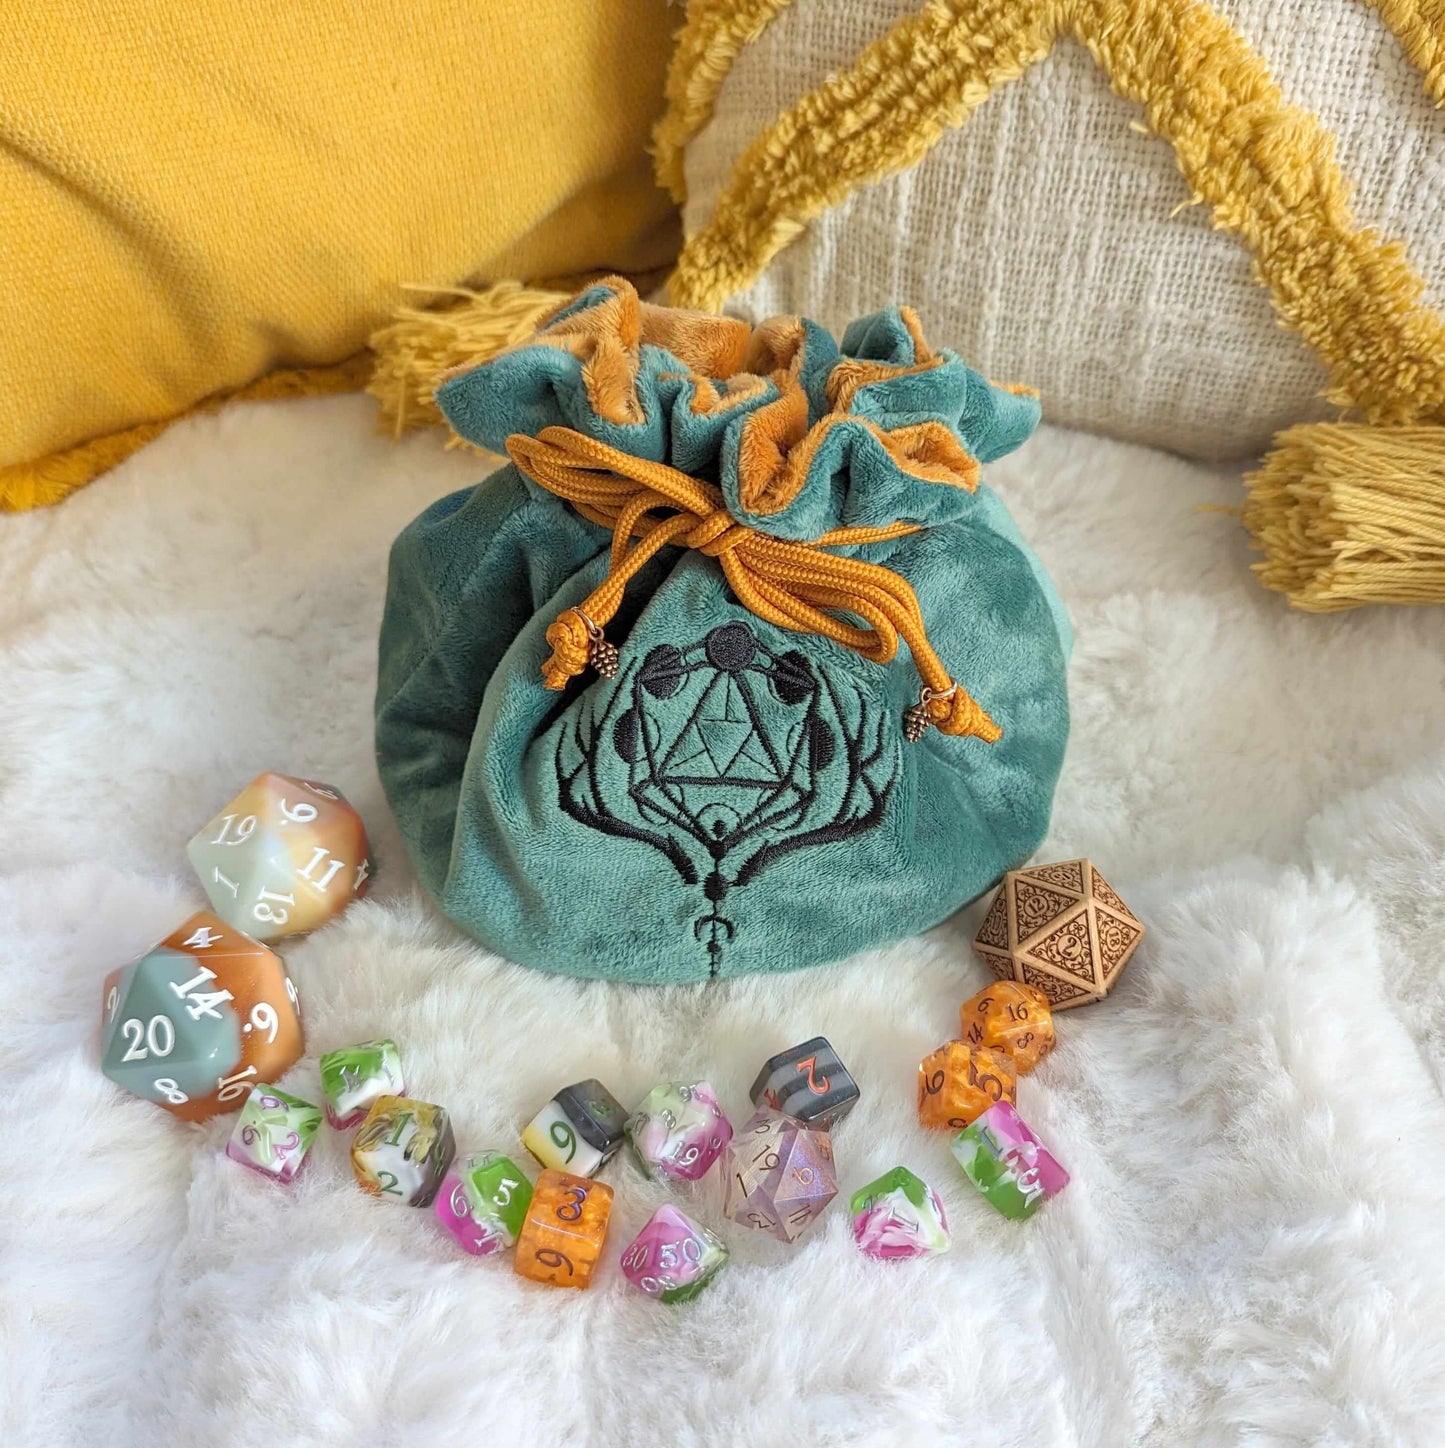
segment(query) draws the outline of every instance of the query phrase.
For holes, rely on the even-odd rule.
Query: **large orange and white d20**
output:
[[[279,957],[264,945],[235,930],[211,912],[199,912],[132,964],[108,974],[103,987],[101,1061],[104,1074],[121,1086],[184,1119],[198,1121],[243,1107],[253,1084],[274,1082],[300,1058],[304,1045],[296,992]]]
[[[365,892],[370,874],[367,837],[359,816],[338,791],[328,785],[270,772],[260,775],[191,840],[187,853],[218,916],[262,942],[311,931],[329,921]]]

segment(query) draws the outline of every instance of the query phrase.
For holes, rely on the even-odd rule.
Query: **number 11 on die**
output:
[[[191,840],[187,852],[216,913],[233,926],[267,942],[319,928],[365,891],[370,872],[367,839],[359,817],[338,791],[327,785],[269,772],[256,778]]]

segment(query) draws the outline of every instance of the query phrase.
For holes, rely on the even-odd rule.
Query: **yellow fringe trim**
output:
[[[1245,511],[1246,523],[1269,557],[1254,568],[1266,585],[1289,595],[1294,606],[1311,611],[1335,611],[1367,602],[1418,604],[1445,600],[1445,428],[1394,428],[1344,424],[1308,424],[1285,429],[1263,467],[1246,478],[1251,492]]]
[[[670,301],[679,306],[714,311],[751,281],[812,220],[863,186],[916,164],[948,128],[960,125],[993,88],[1015,77],[1048,53],[1059,29],[1050,5],[1031,6],[1026,0],[987,0],[970,6],[930,4],[866,48],[849,70],[832,76],[761,132],[738,160],[708,224],[686,241],[669,284]]]
[[[791,0],[688,0],[685,23],[677,35],[665,87],[667,109],[653,130],[653,147],[657,180],[680,206],[686,199],[684,164],[686,146],[710,120],[719,91],[739,51],[756,39]]]
[[[865,185],[915,165],[947,129],[959,125],[991,92],[1046,55],[1059,35],[1071,34],[1091,51],[1119,94],[1143,104],[1150,126],[1173,143],[1185,177],[1222,227],[1243,237],[1283,319],[1320,353],[1330,371],[1329,399],[1385,424],[1445,418],[1445,320],[1420,302],[1424,284],[1408,265],[1402,246],[1352,224],[1346,183],[1333,159],[1333,137],[1308,113],[1286,104],[1260,58],[1221,16],[1196,0],[1062,0],[1036,5],[1023,0],[936,0],[866,49],[850,70],[830,78],[757,136],[738,162],[711,221],[684,246],[670,289],[675,304],[713,310],[751,281],[810,221]]]
[[[1384,21],[1400,41],[1407,55],[1424,74],[1425,88],[1438,105],[1445,105],[1445,0],[1363,0],[1379,10]]]
[[[19,512],[57,503],[116,465],[156,438],[183,417],[214,411],[224,403],[237,400],[255,401],[335,394],[361,389],[370,374],[370,354],[361,352],[334,366],[276,370],[241,388],[213,395],[174,417],[139,424],[33,461],[0,468],[0,512]]]
[[[433,399],[433,389],[443,374],[460,365],[480,363],[530,336],[541,319],[568,299],[569,293],[502,281],[480,292],[464,288],[414,288],[458,299],[443,309],[400,308],[395,321],[373,334],[370,341],[376,364],[367,391],[379,401],[381,420],[396,437],[414,428],[446,424]],[[447,446],[463,446],[462,440],[451,434]]]

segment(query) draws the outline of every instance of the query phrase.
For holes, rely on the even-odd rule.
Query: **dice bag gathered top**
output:
[[[648,306],[616,279],[589,288],[550,317],[530,342],[442,382],[436,400],[463,439],[511,455],[512,465],[427,509],[394,543],[382,635],[376,719],[380,776],[424,885],[456,923],[507,959],[565,974],[665,983],[799,967],[845,957],[937,924],[1029,856],[1044,834],[1068,729],[1065,671],[1071,632],[1053,587],[996,496],[979,484],[979,466],[1020,445],[1038,422],[1034,397],[990,384],[949,351],[932,349],[906,307],[854,322],[840,343],[806,319],[776,318],[759,325]]]

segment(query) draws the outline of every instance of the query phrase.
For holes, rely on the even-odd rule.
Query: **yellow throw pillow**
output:
[[[39,459],[107,435],[176,414],[211,394],[239,388],[273,369],[336,364],[356,352],[404,299],[403,285],[661,266],[675,251],[671,205],[652,180],[646,137],[660,107],[671,25],[664,0],[527,0],[527,4],[445,0],[377,0],[373,3],[203,0],[58,0],[11,8],[0,68],[0,418],[0,508],[51,500],[33,481]]]

